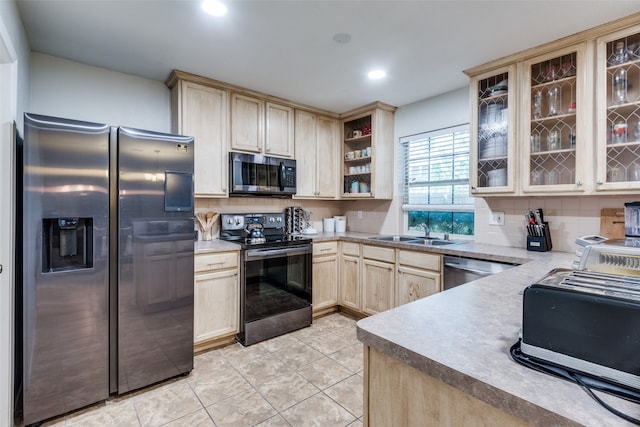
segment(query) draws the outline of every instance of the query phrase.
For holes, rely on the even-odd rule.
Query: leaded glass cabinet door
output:
[[[472,195],[483,195],[513,193],[515,189],[514,181],[515,175],[514,149],[515,133],[516,65],[511,65],[472,78],[470,86],[471,118],[470,179],[470,190]]]
[[[584,125],[591,102],[587,98],[585,57],[586,46],[582,44],[523,62],[523,88],[522,129],[519,148],[523,159],[521,179],[523,192],[532,193],[579,193],[585,191],[583,162],[585,149],[591,140],[588,129]]]
[[[598,40],[597,49],[598,84],[597,93],[597,159],[596,190],[613,191],[638,190],[640,186],[640,25],[629,29],[617,32],[605,38]]]

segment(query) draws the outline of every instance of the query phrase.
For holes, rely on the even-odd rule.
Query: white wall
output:
[[[170,132],[170,93],[168,88],[161,82],[91,66],[34,52],[31,56],[31,95],[29,112],[59,117],[117,125],[122,125],[161,132]]]

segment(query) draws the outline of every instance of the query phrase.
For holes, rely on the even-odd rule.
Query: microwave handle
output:
[[[280,191],[284,191],[285,183],[284,185],[285,177],[285,166],[284,162],[280,162],[279,181],[279,183]]]

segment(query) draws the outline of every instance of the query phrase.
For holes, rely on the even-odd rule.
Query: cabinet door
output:
[[[256,153],[261,153],[264,145],[264,101],[243,95],[231,93],[231,146],[232,150],[242,151]]]
[[[640,26],[634,26],[623,31],[619,31],[598,40],[597,47],[597,147],[596,156],[597,166],[595,180],[597,191],[605,191],[613,193],[637,192],[640,187],[640,48]]]
[[[294,112],[293,108],[268,102],[266,104],[266,127],[265,154],[270,155],[284,157],[294,157]]]
[[[194,296],[194,343],[237,333],[239,321],[239,280],[237,270],[225,270],[217,272],[195,275]]]
[[[340,305],[359,311],[362,311],[361,303],[360,258],[355,256],[343,255],[342,257],[341,270],[341,277],[339,291],[339,301]]]
[[[332,307],[337,305],[338,297],[338,273],[337,255],[329,255],[314,257],[313,264],[313,286],[312,290],[313,306],[313,311],[315,312]]]
[[[338,193],[338,183],[339,179],[338,162],[338,124],[337,120],[326,117],[318,116],[316,121],[317,129],[317,139],[315,168],[316,196],[323,198],[336,198]]]
[[[398,270],[397,283],[396,306],[408,303],[436,293],[441,290],[441,275],[437,273],[409,267],[400,267]]]
[[[362,277],[363,291],[363,312],[370,314],[376,314],[387,310],[393,307],[393,294],[395,277],[393,264],[386,263],[367,259],[363,259]]]
[[[181,118],[182,124],[179,130],[181,134],[193,136],[195,140],[194,149],[194,191],[196,197],[227,197],[228,139],[228,131],[229,127],[228,118],[228,95],[226,91],[208,87],[184,81],[181,84],[182,95],[181,100]]]
[[[587,53],[585,44],[580,44],[523,62],[523,98],[526,102],[522,110],[522,129],[521,140],[529,142],[522,145],[522,162],[521,172],[522,190],[526,193],[581,193],[586,190],[584,173],[585,151],[591,144],[591,134],[588,130],[588,118],[592,116],[591,104],[592,92],[587,83]]]
[[[471,109],[470,144],[470,193],[479,195],[513,193],[515,189],[515,145],[516,75],[516,66],[512,65],[472,78],[470,88]]]
[[[309,197],[316,197],[316,191],[316,115],[305,111],[296,110],[295,115],[295,149],[297,165],[297,191],[296,198]]]

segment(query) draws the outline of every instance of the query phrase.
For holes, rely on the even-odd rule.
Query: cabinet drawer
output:
[[[238,252],[227,252],[223,253],[197,255],[194,258],[194,271],[195,273],[207,271],[234,268],[238,268]]]
[[[382,247],[363,245],[362,248],[364,258],[378,260],[393,263],[395,262],[395,249]]]
[[[439,272],[441,271],[441,255],[438,255],[414,251],[400,250],[398,256],[398,261],[400,265],[412,266],[425,269],[433,270]]]
[[[342,242],[342,253],[346,255],[359,256],[360,254],[360,244],[351,242]]]
[[[337,254],[337,241],[329,241],[327,242],[323,242],[313,243],[313,256],[332,254]]]

